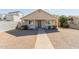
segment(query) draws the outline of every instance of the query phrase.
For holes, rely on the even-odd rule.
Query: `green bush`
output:
[[[68,17],[64,16],[61,16],[59,17],[60,27],[68,28],[69,26],[67,20],[68,22]]]
[[[57,29],[57,26],[53,26],[53,29]]]

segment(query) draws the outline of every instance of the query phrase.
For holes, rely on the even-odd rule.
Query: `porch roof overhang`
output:
[[[57,17],[46,12],[40,9],[36,10],[36,11],[29,14],[21,18],[23,20],[56,20],[57,18]]]

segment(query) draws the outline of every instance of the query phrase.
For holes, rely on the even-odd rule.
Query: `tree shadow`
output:
[[[22,36],[27,36],[40,34],[45,34],[43,33],[38,33],[38,29],[30,30],[22,30],[15,29],[11,30],[5,32],[7,33],[13,35],[17,37]],[[56,29],[52,30],[45,30],[46,33],[49,33],[60,32]]]

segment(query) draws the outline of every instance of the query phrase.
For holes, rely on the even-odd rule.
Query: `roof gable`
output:
[[[34,19],[38,19],[36,20],[41,19],[46,19],[47,20],[52,19],[56,19],[56,17],[55,16],[48,13],[40,9],[39,9],[35,11],[21,18],[25,20],[26,18],[26,20],[29,19],[29,20]]]

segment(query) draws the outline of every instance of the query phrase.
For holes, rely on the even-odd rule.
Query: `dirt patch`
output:
[[[15,33],[16,34],[17,32],[19,33],[19,31],[16,30],[16,31],[10,31],[11,33],[7,33],[7,32],[2,32],[0,33],[0,48],[6,48],[6,49],[9,48],[9,49],[19,49],[20,48],[20,49],[24,49],[25,48],[25,49],[27,48],[30,49],[30,48],[34,48],[35,47],[35,42],[36,42],[36,35],[19,35],[19,36],[13,35],[13,34],[11,34],[11,33]],[[28,32],[28,33],[32,33],[31,31],[26,31],[26,32],[24,31],[24,33],[27,33]],[[20,32],[20,34],[23,34]],[[36,33],[36,32],[33,32],[33,33]],[[17,35],[18,35],[18,34]]]

